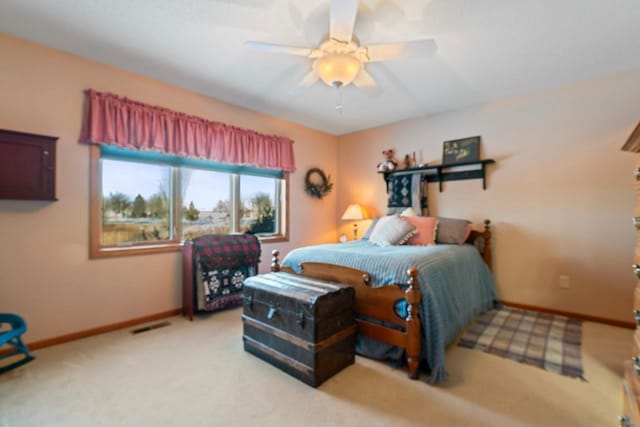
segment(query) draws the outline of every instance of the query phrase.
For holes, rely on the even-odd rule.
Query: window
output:
[[[272,179],[262,177],[248,176],[240,176],[240,222],[239,227],[242,232],[249,231],[258,233],[277,234],[278,230],[276,219],[279,211],[278,200],[280,200],[279,189],[279,184]]]
[[[115,256],[138,253],[147,253],[178,250],[183,240],[210,233],[253,232],[263,241],[287,241],[287,174],[278,171],[222,164],[155,153],[138,152],[119,148],[91,146],[91,257]]]
[[[232,221],[231,186],[232,174],[188,168],[181,168],[182,218],[182,234],[184,239],[191,238],[206,234],[219,233],[229,233],[233,231]]]
[[[102,201],[101,211],[102,215],[101,242],[107,245],[113,244],[117,245],[148,241],[173,241],[172,210],[169,202],[171,183],[171,168],[163,165],[141,164],[131,162],[108,159],[102,159]]]

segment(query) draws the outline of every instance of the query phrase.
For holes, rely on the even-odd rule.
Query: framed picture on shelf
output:
[[[443,146],[443,165],[451,165],[461,163],[477,161],[479,160],[479,154],[480,136],[475,136],[466,138],[454,140],[444,141]]]

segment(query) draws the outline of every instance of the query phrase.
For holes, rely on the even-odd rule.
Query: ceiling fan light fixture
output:
[[[339,83],[340,86],[345,86],[351,83],[361,71],[362,67],[362,62],[354,56],[350,54],[334,53],[330,53],[316,60],[315,67],[317,73],[325,84],[329,86],[335,86]]]
[[[319,80],[336,90],[336,109],[342,114],[342,88],[352,83],[356,88],[366,90],[379,89],[372,75],[367,72],[364,65],[373,62],[378,62],[414,56],[419,57],[433,56],[437,47],[432,39],[416,40],[399,43],[385,43],[365,46],[361,46],[359,40],[353,33],[356,18],[361,0],[330,0],[329,20],[330,31],[326,39],[314,48],[305,48],[260,42],[246,42],[245,45],[250,48],[270,52],[301,56],[313,60],[312,68],[298,84],[293,93],[313,85]]]

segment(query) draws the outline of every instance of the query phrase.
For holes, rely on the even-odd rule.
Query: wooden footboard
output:
[[[310,262],[301,263],[301,271],[300,275],[349,285],[354,287],[356,296],[356,304],[355,311],[360,316],[387,322],[401,328],[396,329],[378,324],[361,318],[357,319],[358,333],[405,349],[411,378],[416,379],[418,375],[419,358],[421,347],[421,324],[419,316],[419,305],[421,298],[417,280],[418,271],[414,267],[408,270],[408,288],[404,290],[398,286],[385,286],[376,288],[369,286],[370,277],[368,273],[357,269],[338,265]],[[280,266],[279,250],[272,250],[272,256],[271,272],[281,271],[296,274],[291,268]],[[395,304],[402,299],[406,300],[407,314],[403,320],[395,311]]]

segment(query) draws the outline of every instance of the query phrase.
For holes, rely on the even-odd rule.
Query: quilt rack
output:
[[[387,193],[391,176],[405,174],[422,173],[422,181],[431,182],[439,182],[439,191],[443,192],[443,182],[448,181],[476,179],[482,179],[483,190],[486,190],[486,169],[487,165],[496,163],[494,159],[485,159],[481,160],[451,164],[443,164],[403,169],[387,172],[377,172],[382,174],[387,185]]]

